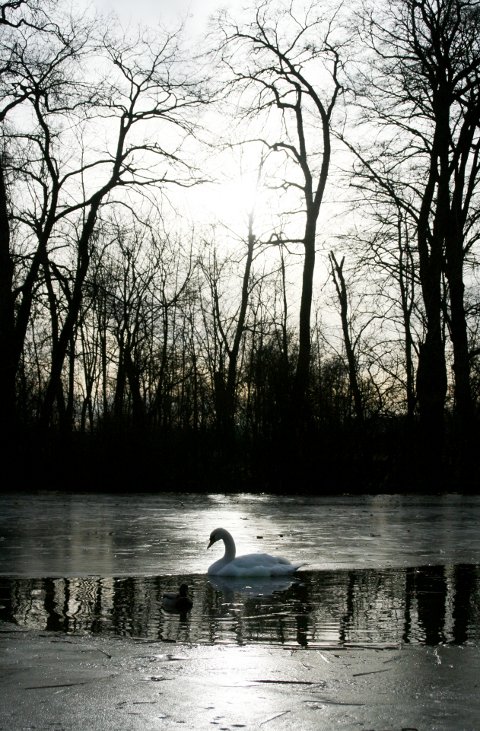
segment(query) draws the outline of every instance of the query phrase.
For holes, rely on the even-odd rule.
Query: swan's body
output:
[[[168,611],[184,613],[189,611],[193,605],[192,599],[188,595],[188,585],[184,583],[180,585],[178,593],[176,592],[165,592],[162,596],[162,607]]]
[[[218,528],[211,532],[208,548],[218,541],[223,540],[225,548],[224,557],[216,561],[208,568],[208,575],[221,576],[242,577],[246,576],[257,577],[285,576],[296,571],[302,564],[298,563],[294,564],[282,557],[278,557],[263,553],[253,553],[236,557],[236,546],[232,536],[226,529]]]

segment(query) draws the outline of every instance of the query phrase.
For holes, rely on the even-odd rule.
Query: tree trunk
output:
[[[339,299],[342,328],[347,359],[349,376],[350,387],[353,397],[355,414],[359,421],[363,421],[364,417],[364,412],[363,401],[358,380],[358,369],[356,357],[351,339],[348,318],[348,301],[346,285],[343,271],[344,257],[339,265],[333,252],[331,252],[330,257],[332,264],[332,272],[337,293]]]
[[[0,351],[2,355],[0,362],[0,411],[1,417],[2,435],[8,434],[16,422],[16,382],[17,360],[15,356],[15,323],[13,285],[13,263],[10,251],[10,228],[8,214],[7,194],[3,168],[3,158],[0,154]]]
[[[444,256],[445,214],[448,209],[448,179],[439,175],[439,161],[443,160],[444,154],[446,130],[445,112],[439,112],[429,164],[429,170],[422,198],[417,229],[417,237],[420,267],[419,272],[426,317],[426,330],[425,339],[420,348],[417,372],[417,388],[423,456],[437,466],[443,449],[445,399],[447,391],[447,379],[444,342],[442,326],[443,301],[442,296],[442,275]],[[433,226],[429,225],[433,210]]]
[[[41,412],[41,423],[45,426],[49,426],[52,420],[55,401],[59,395],[62,386],[61,382],[63,367],[68,347],[76,327],[83,297],[83,287],[88,270],[90,261],[89,244],[94,228],[98,211],[101,201],[101,196],[92,203],[78,243],[77,268],[75,274],[75,279],[67,313],[58,339],[53,345],[51,366],[49,379]]]
[[[405,364],[406,376],[406,387],[407,421],[410,425],[413,421],[416,403],[415,382],[415,372],[413,354],[413,341],[411,317],[414,297],[413,288],[414,284],[414,264],[413,264],[408,230],[403,231],[403,219],[400,211],[398,211],[397,231],[399,255],[398,279],[404,331]]]
[[[313,288],[313,278],[315,266],[315,236],[316,222],[316,218],[307,222],[304,244],[304,259],[300,308],[299,321],[299,346],[294,384],[294,408],[300,418],[306,416],[307,396],[310,377],[311,342],[311,315]]]
[[[243,275],[240,307],[233,342],[228,354],[228,364],[227,377],[224,392],[225,402],[224,406],[225,412],[225,428],[233,433],[236,405],[236,395],[238,360],[240,346],[244,332],[246,316],[249,299],[249,293],[251,269],[253,258],[255,240],[255,236],[253,232],[253,214],[250,214],[248,224],[247,255]]]
[[[453,366],[455,381],[455,412],[462,430],[469,428],[473,414],[473,409],[470,382],[470,366],[468,340],[464,304],[464,289],[461,260],[452,264],[450,263],[447,272],[450,294],[450,307],[451,317],[450,324],[454,358]]]

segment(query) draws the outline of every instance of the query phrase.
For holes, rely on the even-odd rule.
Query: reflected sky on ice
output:
[[[435,564],[480,563],[480,496],[385,496],[287,497],[268,495],[167,494],[107,495],[45,493],[36,495],[4,495],[0,502],[0,574],[30,577],[61,576],[143,576],[204,574],[211,563],[222,555],[223,545],[217,544],[207,551],[209,534],[215,527],[224,526],[234,535],[238,553],[264,552],[281,554],[290,560],[306,562],[308,570],[402,567]]]

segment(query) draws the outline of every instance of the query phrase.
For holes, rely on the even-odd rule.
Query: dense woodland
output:
[[[480,142],[480,6],[473,0],[402,0],[335,3],[265,0],[247,11],[221,12],[210,20],[208,34],[194,42],[181,21],[130,30],[88,8],[75,13],[63,0],[0,0],[0,311],[2,462],[11,488],[312,491],[477,490],[479,486],[480,352],[479,224]],[[241,159],[255,176],[256,198],[236,228],[222,219],[222,209],[209,221],[187,215],[187,201],[201,189],[220,190]]]

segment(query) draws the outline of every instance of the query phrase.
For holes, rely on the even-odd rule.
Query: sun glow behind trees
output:
[[[150,417],[163,393],[169,413],[179,413],[178,401],[189,389],[208,388],[211,412],[237,413],[239,424],[253,415],[253,404],[265,382],[263,357],[286,377],[281,386],[284,395],[301,380],[303,393],[307,393],[311,344],[314,340],[316,377],[323,378],[323,364],[340,364],[340,388],[349,414],[349,389],[359,374],[364,398],[382,413],[401,411],[405,398],[404,331],[408,323],[410,352],[416,355],[423,336],[423,304],[418,285],[418,257],[412,255],[417,215],[405,195],[423,187],[419,170],[428,158],[428,143],[421,157],[406,129],[398,136],[400,105],[390,117],[390,79],[377,111],[367,83],[350,92],[358,80],[358,64],[347,28],[349,7],[329,8],[317,2],[266,0],[244,12],[231,3],[231,14],[219,15],[206,34],[193,27],[197,11],[207,26],[207,6],[165,3],[151,15],[149,2],[120,16],[121,26],[85,15],[67,28],[67,13],[55,1],[59,25],[39,28],[9,27],[2,77],[7,123],[4,128],[10,158],[6,158],[14,229],[17,302],[28,292],[32,318],[42,322],[42,338],[32,359],[42,361],[40,392],[48,378],[49,350],[61,349],[55,392],[50,392],[50,418],[54,418],[53,400],[62,411],[59,389],[70,388],[81,355],[75,355],[77,328],[85,327],[87,299],[105,308],[103,326],[113,342],[111,368],[91,378],[99,384],[107,371],[115,388],[120,416],[131,398],[139,418]],[[363,134],[367,144],[354,169],[350,161],[360,150],[358,116],[360,92],[366,95]],[[445,308],[435,314],[447,327],[449,290],[437,280]],[[27,54],[19,55],[14,35],[33,38]],[[389,145],[381,147],[386,114],[393,133]],[[57,47],[67,56],[56,68],[52,53]],[[428,139],[429,115],[423,116],[422,139]],[[416,408],[412,377],[408,408]],[[352,353],[345,360],[346,332]],[[322,389],[315,382],[315,397],[322,398]],[[108,10],[106,3],[96,0],[95,7]],[[400,9],[411,0],[394,0]],[[66,356],[72,352],[69,379]],[[9,97],[19,106],[8,110]],[[379,78],[386,76],[380,58]]]
[[[148,143],[155,146],[157,138],[168,155],[176,153],[175,134],[184,159],[189,161],[184,182],[180,168],[157,179],[162,183],[145,196],[126,188],[115,191],[115,199],[121,200],[137,212],[144,209],[146,200],[163,201],[164,226],[179,232],[194,228],[200,242],[208,240],[222,256],[238,263],[237,275],[241,275],[247,238],[254,236],[254,279],[259,281],[284,265],[285,302],[290,328],[295,329],[301,293],[305,207],[302,165],[308,164],[308,175],[318,175],[322,160],[322,149],[315,104],[309,104],[308,86],[304,90],[302,134],[308,133],[307,140],[296,141],[294,109],[296,92],[278,58],[271,56],[278,69],[266,83],[277,84],[284,111],[278,114],[273,97],[269,102],[254,82],[264,71],[256,68],[252,40],[238,33],[238,49],[230,56],[225,44],[226,66],[217,65],[220,55],[213,53],[211,63],[215,64],[212,79],[221,97],[208,106],[182,141],[179,127],[148,121]],[[285,5],[279,15],[267,2],[260,7],[260,21],[274,40],[278,32],[279,49],[290,49],[297,67],[323,94],[331,84],[333,67],[318,42],[317,31],[322,28],[314,6],[304,12],[300,2],[293,6]],[[119,5],[115,9],[125,30],[125,57],[128,67],[136,70],[132,79],[136,84],[149,43],[157,43],[159,23],[175,29],[171,36],[181,43],[193,37],[198,41],[191,21],[198,9],[194,2],[185,17],[185,28],[181,30],[181,8],[167,3],[150,15],[150,4],[143,2],[135,10],[135,19]],[[314,301],[328,280],[328,251],[340,230],[338,216],[332,229],[324,210],[331,192],[328,183],[319,219],[319,234],[314,248],[326,250],[323,258],[318,256],[313,276],[315,284]],[[228,73],[236,65],[239,70],[238,82],[245,73],[239,94],[225,97],[222,85],[229,84]],[[141,131],[137,135],[141,149],[131,158],[138,177],[145,151]],[[185,61],[200,84],[203,70],[208,73],[205,60],[193,65],[186,54]],[[228,33],[235,35],[237,28],[231,20],[226,26],[223,19],[217,41],[224,44]],[[154,178],[155,163],[149,151],[150,165],[143,165],[147,177]],[[136,31],[137,20],[147,26],[147,31]],[[276,28],[270,27],[269,13],[272,8]],[[178,72],[181,53],[172,60]],[[90,152],[100,153],[95,139]],[[322,321],[328,320],[325,304],[322,309]],[[202,6],[202,17],[205,22],[207,7]],[[232,307],[235,312],[235,295],[232,289]],[[329,41],[343,45],[345,39]],[[216,229],[213,242],[211,237],[212,227]],[[216,45],[213,35],[207,42]],[[106,4],[97,0],[97,6],[101,8]],[[299,153],[305,158],[299,166]],[[265,45],[265,63],[269,63]],[[92,168],[89,178],[96,176]]]

